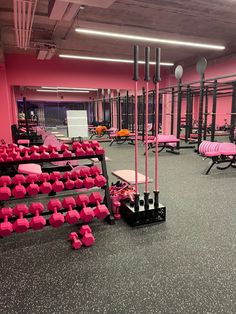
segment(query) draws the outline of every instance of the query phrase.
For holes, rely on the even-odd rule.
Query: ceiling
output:
[[[84,10],[80,10],[76,18],[72,21],[58,21],[48,18],[48,0],[38,0],[32,30],[30,46],[27,50],[17,48],[13,17],[13,1],[7,0],[0,0],[0,21],[2,45],[5,53],[36,53],[37,43],[56,43],[56,54],[62,53],[106,57],[114,57],[131,59],[135,42],[128,40],[99,37],[75,33],[75,27],[84,27],[99,30],[111,31],[151,37],[166,38],[176,40],[184,40],[201,43],[225,45],[226,49],[222,51],[217,51],[179,46],[159,45],[162,49],[162,61],[180,63],[187,65],[194,64],[199,57],[204,56],[209,60],[215,58],[231,54],[236,52],[235,36],[236,32],[236,0],[216,0],[212,1],[200,0],[116,0],[108,9],[86,6]],[[143,46],[149,43],[139,43]],[[157,46],[152,44],[151,48]]]

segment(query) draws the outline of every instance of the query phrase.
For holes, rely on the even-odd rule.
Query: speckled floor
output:
[[[167,223],[133,229],[120,220],[114,227],[103,223],[94,222],[92,226],[96,239],[96,245],[90,248],[74,252],[67,241],[68,234],[73,230],[78,230],[77,226],[66,225],[56,230],[48,227],[39,232],[30,232],[20,235],[16,235],[0,240],[1,258],[0,313],[6,314],[17,313],[77,313],[81,314],[100,313],[179,313],[183,314],[206,313],[212,314],[223,313],[236,313],[236,195],[235,191],[236,169],[229,169],[223,172],[214,168],[209,176],[205,176],[200,173],[208,164],[190,150],[183,150],[179,156],[162,152],[159,157],[161,202],[167,206]],[[105,143],[107,154],[112,160],[108,165],[109,171],[119,169],[133,169],[133,145],[115,145],[111,148]],[[154,153],[150,153],[150,176],[153,176]],[[142,146],[140,146],[140,172],[143,172],[143,163]],[[115,181],[114,177],[110,176],[110,181]]]

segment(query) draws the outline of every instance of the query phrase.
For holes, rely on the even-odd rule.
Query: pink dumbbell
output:
[[[90,143],[91,147],[95,149],[96,147],[100,147],[100,145],[98,141],[94,140],[93,139]]]
[[[61,226],[65,221],[64,215],[62,213],[58,213],[58,209],[59,211],[62,207],[62,205],[59,199],[51,199],[48,204],[48,209],[49,211],[53,211],[53,214],[50,216],[49,221],[50,225],[51,225],[56,228]]]
[[[38,153],[39,149],[39,147],[35,145],[33,145],[30,149],[30,151],[33,153],[30,155],[30,159],[34,159],[32,160],[36,159],[40,159],[40,154]]]
[[[77,147],[75,153],[75,154],[77,157],[81,156],[85,156],[86,154],[85,150],[81,147]]]
[[[78,238],[78,234],[75,232],[71,232],[69,238],[70,242],[71,240],[71,245],[74,250],[78,250],[82,245],[82,243]]]
[[[74,178],[75,179],[74,184],[77,189],[79,189],[83,187],[84,183],[84,181],[80,179],[80,170],[75,170],[71,172],[71,178]]]
[[[68,211],[66,215],[66,221],[70,224],[75,224],[79,221],[80,217],[80,215],[78,211],[72,208],[76,207],[76,203],[74,198],[70,196],[64,199],[62,203],[63,207],[64,208],[68,209]]]
[[[119,209],[121,205],[121,203],[119,201],[119,197],[117,196],[113,196],[112,199],[112,211],[114,214],[114,218],[117,220],[121,219],[120,211]]]
[[[64,143],[61,145],[61,149],[63,152],[63,157],[72,157],[72,153],[69,149],[69,145]]]
[[[80,142],[73,142],[72,144],[72,148],[73,150],[77,150],[77,148],[81,148],[82,146]]]
[[[90,173],[90,171],[89,167],[84,167],[80,169],[80,176],[83,177],[84,177],[84,186],[88,189],[92,188],[94,185],[94,179],[91,177],[89,177]]]
[[[22,150],[22,151],[24,154],[23,158],[21,159],[25,160],[29,160],[30,158],[29,154],[30,148],[26,147],[25,146]]]
[[[95,150],[96,155],[104,155],[105,154],[105,150],[100,146],[98,147],[96,147]]]
[[[57,147],[54,145],[49,145],[48,148],[51,152],[50,154],[50,158],[58,158],[59,157],[59,153],[57,151]]]
[[[8,187],[6,187],[12,183],[12,182],[11,178],[8,176],[1,176],[0,179],[0,201],[5,200],[9,200],[9,199],[11,195],[11,189]]]
[[[29,174],[26,180],[26,182],[30,183],[28,187],[27,186],[26,190],[28,194],[28,195],[33,196],[38,194],[40,189],[39,188],[38,184],[34,183],[38,181],[38,176],[35,174]]]
[[[93,236],[91,228],[87,225],[83,225],[80,229],[79,233],[83,236],[81,241],[82,241],[83,244],[87,247],[88,247],[92,246],[95,240],[94,236]]]
[[[39,179],[44,182],[40,185],[40,187],[39,188],[42,194],[49,194],[52,190],[52,186],[50,182],[48,182],[50,179],[50,175],[47,173],[42,173],[41,175],[40,173]]]
[[[38,202],[34,202],[30,204],[29,211],[30,213],[36,215],[31,219],[30,223],[30,227],[34,230],[39,230],[43,228],[46,224],[46,221],[44,217],[39,215],[44,211],[44,207],[42,203]]]
[[[15,158],[15,161],[21,161],[22,159],[21,155],[22,149],[19,148],[19,146],[16,150],[17,154]]]
[[[1,157],[3,160],[7,160],[6,159],[8,156],[7,149],[7,145],[6,144],[2,144],[1,147]]]
[[[85,194],[81,194],[77,196],[76,203],[79,207],[83,207],[81,211],[80,212],[80,216],[83,221],[87,223],[92,221],[94,217],[94,212],[92,208],[87,206],[89,203],[89,197]]]
[[[63,178],[67,180],[65,183],[66,189],[67,189],[69,190],[74,189],[75,185],[75,181],[71,180],[71,172],[65,172],[63,176]]]
[[[102,171],[100,167],[96,166],[92,166],[91,168],[90,166],[90,172],[91,176],[96,176],[94,180],[95,185],[99,187],[104,187],[107,182],[106,178],[102,175],[101,176]]]
[[[19,218],[15,221],[13,225],[13,229],[18,233],[22,233],[27,231],[29,228],[29,223],[27,219],[23,217],[28,213],[28,207],[24,204],[17,204],[13,210],[13,214],[16,216],[19,216]]]
[[[64,190],[64,183],[58,179],[61,179],[62,176],[60,172],[54,171],[56,172],[52,172],[50,176],[51,180],[54,180],[55,181],[52,186],[52,189],[53,187],[54,192],[59,192],[63,190]]]
[[[12,191],[12,195],[16,198],[21,199],[19,198],[24,198],[26,193],[26,191],[25,187],[21,184],[26,182],[26,180],[24,176],[20,174],[18,174],[13,177],[12,182],[13,184],[17,184],[16,185]]]
[[[44,145],[41,145],[39,148],[39,152],[41,152],[40,157],[42,159],[48,159],[50,158],[50,154],[48,152],[48,146]]]
[[[0,218],[5,220],[1,223],[0,224],[0,236],[2,237],[9,236],[13,231],[13,227],[11,223],[8,220],[9,217],[12,217],[13,213],[11,208],[3,207],[5,208],[0,209]]]
[[[97,205],[94,211],[95,216],[100,220],[102,220],[106,218],[109,214],[109,211],[106,205],[100,203],[103,201],[103,196],[98,192],[92,192],[89,198],[90,203]]]
[[[92,147],[91,146],[89,141],[84,141],[80,144],[82,144],[82,148],[85,150],[88,148]]]
[[[89,156],[95,155],[95,153],[92,147],[87,147],[85,151],[85,154]]]
[[[18,145],[16,144],[11,144],[11,146],[8,154],[9,158],[10,156],[14,161],[17,155],[17,151]]]

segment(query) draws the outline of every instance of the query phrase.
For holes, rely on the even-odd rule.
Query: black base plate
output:
[[[166,207],[159,203],[159,207],[155,208],[153,203],[148,205],[150,206],[149,207],[146,211],[144,207],[144,202],[142,198],[140,198],[140,200],[139,211],[135,211],[134,204],[130,200],[121,202],[120,212],[121,216],[126,220],[129,225],[134,226],[138,226],[146,224],[157,223],[164,222],[166,219]]]

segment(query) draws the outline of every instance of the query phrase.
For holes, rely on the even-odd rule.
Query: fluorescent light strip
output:
[[[127,63],[134,63],[134,61],[133,60],[123,59],[105,58],[98,57],[80,56],[75,55],[59,54],[59,57],[64,58],[78,59],[85,60],[101,61],[106,62],[110,62]],[[175,63],[165,62],[164,62],[159,63],[163,66],[173,66],[174,64]],[[142,61],[139,61],[140,64],[144,64],[146,62]],[[155,65],[155,62],[150,62],[151,65]]]
[[[218,50],[224,50],[226,46],[218,45],[204,44],[185,41],[172,40],[148,37],[138,36],[125,34],[109,32],[92,30],[90,29],[76,28],[75,30],[76,32],[91,35],[103,36],[107,37],[118,38],[135,40],[149,42],[153,42],[166,44],[177,45],[193,47],[198,48],[202,48]]]
[[[92,88],[81,88],[65,87],[55,87],[41,86],[41,89],[53,89],[68,90],[76,90],[81,91],[79,90],[84,91],[98,91],[98,89]]]
[[[50,92],[59,93],[57,92],[62,93],[66,92],[70,93],[68,92],[73,93],[89,93],[89,91],[75,90],[68,90],[52,89],[38,89],[35,91],[40,92],[48,92],[52,93]]]

